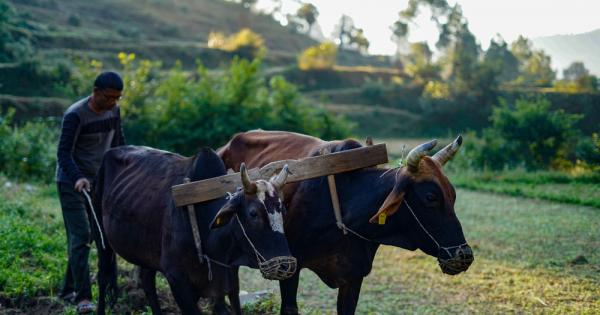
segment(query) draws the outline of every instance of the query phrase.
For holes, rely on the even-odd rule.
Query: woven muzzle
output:
[[[277,256],[265,261],[259,262],[259,269],[265,279],[274,280],[284,280],[292,276],[296,272],[297,262],[295,257],[289,256]]]

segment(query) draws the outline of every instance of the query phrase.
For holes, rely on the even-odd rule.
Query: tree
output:
[[[338,46],[343,49],[349,46],[351,41],[352,35],[353,30],[355,29],[354,22],[352,18],[346,15],[342,15],[338,23],[334,26],[333,37],[338,38]]]
[[[532,56],[533,52],[532,51],[532,43],[526,38],[520,35],[517,40],[514,41],[511,45],[511,51],[516,58],[520,61],[524,61],[528,59]]]
[[[409,24],[419,13],[419,6],[426,6],[430,8],[432,13],[431,18],[437,25],[440,29],[442,24],[440,18],[441,17],[446,15],[450,8],[446,0],[409,0],[408,7],[400,12],[398,18],[390,28],[392,32],[392,40],[397,44],[397,54],[400,55],[406,53],[409,48],[408,40],[409,30]]]
[[[435,64],[432,61],[433,52],[431,51],[427,42],[418,42],[410,44],[410,53],[403,57],[403,63],[406,65],[404,70],[418,82],[424,83],[439,80],[439,67]]]
[[[520,35],[517,40],[511,44],[511,51],[518,60],[519,62],[519,76],[513,81],[517,84],[529,86],[550,86],[556,77],[556,73],[551,67],[551,57],[542,50],[533,50],[531,42],[526,38]]]
[[[370,43],[366,37],[364,36],[363,29],[357,28],[352,31],[349,46],[354,47],[362,53],[365,54],[367,53]]]
[[[500,37],[490,40],[490,45],[485,54],[484,61],[487,65],[497,72],[499,82],[510,82],[517,78],[519,74],[519,61],[508,48],[507,43]]]
[[[298,18],[299,18],[305,21],[308,25],[308,29],[307,33],[310,34],[313,24],[315,23],[319,13],[316,7],[312,4],[308,3],[304,3],[298,10],[296,14]]]
[[[12,62],[27,59],[33,52],[29,38],[27,34],[20,26],[21,20],[20,22],[12,6],[6,0],[0,0],[0,62]]]
[[[578,62],[573,62],[569,67],[563,70],[563,76],[565,80],[575,81],[589,75],[589,71],[584,67],[586,66],[582,63],[584,62],[576,61]]]
[[[337,53],[337,49],[334,43],[329,42],[325,42],[320,44],[316,46],[312,46],[308,48],[303,52],[302,52],[298,58],[298,65],[299,69],[304,70],[318,70],[331,69],[335,64],[336,57]]]
[[[567,92],[591,92],[598,91],[598,79],[595,75],[590,75],[588,70],[582,62],[573,62],[569,67],[563,70],[563,80],[556,82],[554,86],[556,91]]]
[[[514,106],[509,105],[506,101],[502,100],[500,106],[494,108],[491,118],[492,126],[484,130],[484,137],[487,143],[481,149],[482,164],[492,161],[497,165],[487,165],[496,168],[501,168],[506,165],[516,166],[523,163],[527,169],[538,169],[550,166],[556,159],[564,159],[575,142],[576,133],[574,125],[583,116],[566,113],[562,110],[551,110],[549,101],[545,99],[530,100],[524,99],[519,99]]]

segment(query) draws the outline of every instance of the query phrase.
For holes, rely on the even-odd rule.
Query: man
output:
[[[104,72],[95,79],[92,95],[84,98],[69,107],[63,117],[62,126],[57,155],[58,159],[56,177],[58,190],[66,232],[68,245],[68,262],[61,297],[67,301],[76,303],[78,314],[91,313],[95,308],[92,299],[88,259],[91,240],[90,224],[96,224],[90,218],[91,214],[88,203],[82,192],[90,192],[95,177],[101,164],[104,153],[111,148],[125,144],[122,128],[119,108],[116,102],[121,99],[123,84],[121,77],[116,72]]]

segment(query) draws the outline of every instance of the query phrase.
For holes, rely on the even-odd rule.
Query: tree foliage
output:
[[[220,32],[213,32],[209,34],[207,46],[211,48],[224,50],[234,53],[240,57],[248,59],[261,58],[266,54],[266,47],[262,36],[248,28],[243,28],[238,32],[228,36]]]
[[[298,68],[302,70],[318,70],[331,69],[335,64],[337,52],[337,48],[334,43],[329,42],[325,42],[318,45],[309,47],[300,54],[298,58]]]
[[[501,38],[491,39],[489,47],[485,53],[484,62],[497,73],[499,82],[510,82],[516,79],[519,74],[519,61],[509,49],[507,43]]]
[[[193,73],[185,72],[179,64],[165,72],[160,70],[160,63],[143,60],[137,60],[134,54],[120,53],[119,58],[121,65],[119,71],[125,80],[124,98],[120,103],[122,107],[125,133],[128,143],[152,146],[185,154],[193,154],[200,146],[218,147],[222,145],[236,132],[259,128],[295,131],[329,139],[349,136],[349,124],[340,118],[333,116],[321,108],[312,106],[301,96],[296,87],[280,76],[275,76],[267,81],[261,71],[261,63],[259,59],[252,61],[235,58],[229,66],[221,72],[209,72],[201,63]]]
[[[13,120],[15,111],[10,109],[5,113],[0,112],[0,153],[0,173],[16,179],[27,181],[42,180],[48,182],[52,180],[54,176],[53,170],[56,164],[56,146],[58,135],[58,127],[49,121],[30,121],[20,126],[14,124]]]
[[[551,67],[551,57],[541,50],[534,50],[530,40],[524,37],[520,36],[517,40],[511,44],[511,51],[519,62],[519,76],[514,80],[514,84],[528,86],[551,86],[556,76],[556,74]]]
[[[563,70],[563,79],[554,83],[554,90],[561,92],[573,93],[586,92],[595,92],[599,90],[598,79],[596,76],[590,74],[588,70],[582,62],[573,62],[570,66]]]
[[[299,18],[303,20],[308,24],[308,28],[307,33],[310,33],[311,30],[313,25],[316,21],[319,14],[318,10],[317,9],[313,4],[309,3],[304,3],[298,10],[296,14],[298,18]]]
[[[515,106],[511,106],[504,101],[498,107],[494,108],[491,118],[492,126],[483,130],[484,145],[480,146],[475,155],[475,160],[477,165],[494,169],[500,169],[506,167],[524,166],[528,169],[540,169],[559,164],[561,160],[566,159],[573,146],[576,134],[573,127],[574,123],[582,117],[580,115],[568,114],[561,110],[550,110],[550,103],[544,99],[529,100],[525,99],[516,100]]]
[[[25,29],[18,27],[22,22],[11,5],[5,0],[0,0],[0,62],[14,62],[28,59],[32,55],[33,51],[29,37]]]

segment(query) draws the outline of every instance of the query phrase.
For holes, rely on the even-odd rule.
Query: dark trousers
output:
[[[91,300],[92,296],[91,292],[90,275],[88,259],[89,255],[91,241],[90,220],[88,215],[90,210],[88,203],[84,195],[74,190],[73,184],[68,183],[57,183],[60,202],[66,231],[68,248],[68,260],[62,294],[66,294],[70,292],[76,292],[75,303],[85,299]]]

